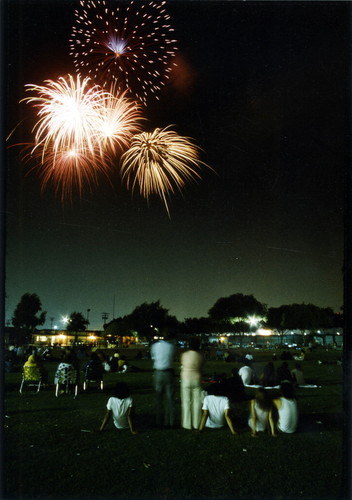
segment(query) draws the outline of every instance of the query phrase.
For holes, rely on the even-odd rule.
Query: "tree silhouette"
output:
[[[209,316],[213,319],[223,321],[230,321],[235,319],[244,320],[250,316],[264,316],[266,313],[266,306],[260,302],[252,295],[245,295],[241,293],[237,293],[227,297],[219,298],[208,312]]]
[[[168,310],[161,306],[159,299],[158,301],[150,303],[144,303],[136,307],[128,317],[129,323],[132,329],[138,332],[139,335],[150,339],[158,332],[167,329],[172,336],[179,330],[179,323],[175,316],[168,315]]]
[[[123,317],[113,318],[110,322],[104,325],[104,335],[122,336],[131,335],[133,334],[133,330],[131,322],[128,315]]]
[[[185,318],[184,323],[183,321],[182,328],[185,333],[191,335],[197,334],[208,333],[208,334],[217,331],[218,327],[217,323],[209,317],[203,317],[199,318]]]
[[[251,327],[247,319],[254,316],[263,317],[266,313],[266,305],[261,303],[252,295],[245,295],[241,293],[237,293],[227,297],[223,297],[217,300],[216,302],[208,312],[210,318],[218,322],[219,322],[219,330],[231,332],[240,334],[240,343],[242,344],[244,334],[250,331]]]
[[[72,312],[69,317],[69,318],[66,329],[69,331],[74,332],[85,331],[88,324],[88,320],[84,317],[82,313],[78,312]]]
[[[322,328],[331,328],[334,324],[334,311],[330,308],[321,308],[312,304],[295,304],[285,305],[275,308],[269,308],[267,320],[267,324],[270,328],[274,328],[281,334],[281,343],[282,343],[284,331],[289,329],[306,330],[316,334],[317,329]],[[325,340],[324,335],[322,340]]]
[[[72,312],[70,315],[66,328],[67,331],[75,333],[75,343],[77,343],[78,333],[79,332],[85,331],[87,326],[90,322],[85,318],[81,312]]]
[[[40,312],[42,309],[42,305],[40,300],[37,294],[26,293],[22,296],[20,301],[16,307],[12,319],[12,324],[15,328],[24,329],[25,331],[24,340],[29,341],[31,335],[37,326],[44,324],[46,317],[46,311]]]

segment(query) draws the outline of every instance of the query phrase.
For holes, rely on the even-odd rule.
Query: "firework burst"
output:
[[[161,87],[167,80],[176,51],[176,41],[169,36],[174,31],[170,24],[170,18],[165,9],[165,2],[150,1],[149,3],[137,4],[132,1],[128,6],[110,8],[105,0],[80,0],[81,8],[75,11],[75,22],[70,41],[71,54],[77,71],[90,76],[100,82],[105,86],[107,82],[115,81],[120,92],[126,90],[131,92],[145,105],[150,94],[156,97]]]
[[[26,84],[26,90],[37,94],[23,99],[28,103],[34,103],[39,119],[34,127],[36,147],[42,150],[43,154],[48,150],[55,152],[73,149],[94,153],[95,147],[94,137],[96,133],[99,113],[104,101],[105,91],[96,85],[90,88],[88,87],[89,77],[82,80],[78,76],[75,80],[70,74],[67,79],[60,77],[58,81],[46,80],[47,86],[40,86],[32,84]]]
[[[114,84],[109,93],[105,93],[103,100],[103,104],[99,110],[97,122],[97,126],[94,137],[95,141],[105,150],[109,150],[111,153],[116,154],[118,149],[121,151],[129,147],[130,141],[133,135],[140,131],[141,127],[140,123],[142,119],[140,105],[126,97],[126,92],[119,94],[116,89]]]
[[[51,180],[56,181],[57,188],[62,187],[62,199],[76,186],[81,193],[84,183],[92,184],[96,180],[98,172],[108,173],[109,167],[109,162],[118,149],[125,149],[133,135],[140,130],[139,120],[141,119],[140,106],[126,98],[124,94],[118,94],[113,87],[111,92],[107,92],[97,85],[89,86],[89,77],[82,80],[77,76],[75,80],[70,74],[67,78],[60,77],[57,82],[46,80],[47,86],[41,86],[30,84],[26,86],[27,90],[37,93],[23,100],[34,105],[37,110],[38,120],[33,129],[35,133],[35,142],[28,157],[40,160],[42,183],[43,187]]]
[[[138,186],[140,194],[147,199],[153,194],[157,194],[163,201],[168,212],[167,195],[175,192],[175,188],[181,190],[188,181],[193,181],[200,178],[199,170],[202,164],[206,165],[199,160],[199,149],[188,137],[182,137],[167,127],[163,129],[156,128],[152,133],[144,132],[133,137],[130,149],[122,155],[122,174],[127,183],[127,187],[133,190]]]
[[[39,175],[41,179],[41,187],[43,191],[50,183],[54,186],[56,193],[61,192],[61,200],[72,199],[73,192],[77,191],[81,196],[85,187],[89,186],[90,188],[98,183],[98,177],[101,173],[105,174],[108,179],[111,170],[107,157],[102,156],[101,152],[97,153],[94,158],[85,151],[81,151],[72,147],[54,152],[49,146],[44,156],[39,148],[35,148],[28,156],[29,159],[40,158],[40,164]],[[36,171],[38,166],[35,167]]]

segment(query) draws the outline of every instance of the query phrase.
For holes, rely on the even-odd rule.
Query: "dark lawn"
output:
[[[303,364],[306,382],[322,385],[319,389],[298,389],[297,394],[300,413],[300,427],[295,435],[280,435],[277,439],[265,434],[256,439],[250,437],[248,425],[248,402],[239,403],[235,410],[235,426],[240,433],[238,437],[232,436],[228,429],[206,430],[201,434],[181,429],[169,430],[153,429],[153,398],[151,362],[146,360],[132,362],[147,371],[139,373],[106,374],[104,393],[94,390],[84,394],[80,391],[78,398],[66,395],[55,398],[53,387],[46,388],[38,394],[27,392],[19,394],[20,373],[6,374],[5,403],[4,499],[84,499],[151,498],[155,499],[238,498],[253,499],[344,498],[343,458],[342,368],[335,364],[318,366],[317,359],[335,360],[339,353],[322,351],[311,355]],[[112,385],[118,380],[126,380],[130,385],[137,409],[136,426],[141,432],[134,436],[127,431],[116,431],[111,421],[102,433],[94,432],[101,422]],[[215,371],[228,373],[236,364],[211,361],[205,365],[205,378]],[[258,373],[269,354],[255,352],[257,361],[254,366]],[[180,415],[179,391],[177,384],[176,399],[176,412]],[[57,363],[49,363],[49,383]],[[248,397],[254,390],[247,389]]]

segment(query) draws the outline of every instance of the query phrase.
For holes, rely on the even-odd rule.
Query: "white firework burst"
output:
[[[174,31],[170,23],[170,17],[165,8],[165,2],[136,3],[132,1],[127,5],[111,8],[105,0],[80,0],[80,9],[75,10],[75,22],[70,41],[70,47],[76,70],[97,80],[103,85],[115,83],[119,91],[128,91],[145,105],[149,96],[153,95],[158,99],[158,93],[168,78],[173,64],[173,60],[177,50],[176,40],[171,37]]]

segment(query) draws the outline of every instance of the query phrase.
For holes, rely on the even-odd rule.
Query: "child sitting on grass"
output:
[[[103,431],[112,413],[114,425],[118,429],[124,429],[129,428],[132,434],[137,434],[133,427],[132,417],[133,405],[133,401],[130,395],[130,391],[128,385],[124,381],[116,384],[113,390],[113,395],[109,399],[107,403],[107,411],[99,430]]]
[[[204,429],[204,425],[209,428],[220,428],[224,426],[226,422],[232,434],[237,436],[237,433],[234,429],[230,413],[230,404],[229,399],[221,394],[221,385],[215,384],[211,390],[211,394],[209,394],[204,399],[202,408],[203,412],[199,428],[200,433]]]
[[[272,400],[269,396],[267,391],[262,387],[261,387],[256,390],[255,397],[250,403],[250,414],[248,422],[249,425],[252,430],[251,437],[257,437],[257,432],[261,432],[267,430],[269,427],[269,416],[273,406]]]
[[[289,382],[283,382],[280,387],[281,393],[281,397],[273,400],[273,406],[277,409],[278,417],[276,426],[279,431],[285,433],[293,433],[296,431],[298,422],[298,413],[297,402],[295,398],[293,385]],[[272,411],[269,415],[269,420],[272,433],[273,436],[277,436],[275,428],[274,420],[272,417]]]

